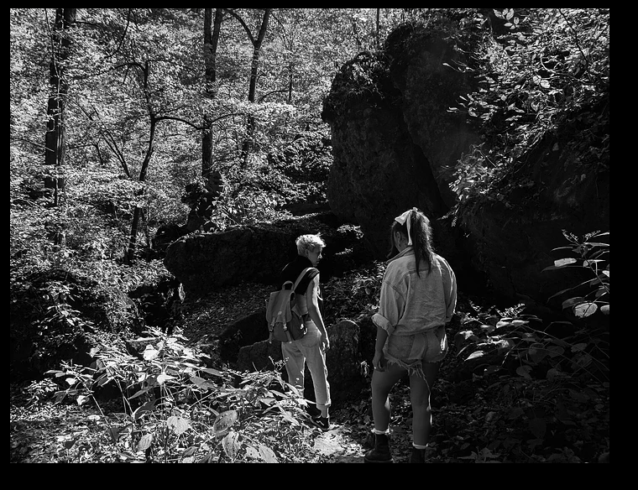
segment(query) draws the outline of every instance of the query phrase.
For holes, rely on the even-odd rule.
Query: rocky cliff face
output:
[[[444,33],[435,31],[418,36],[399,30],[387,40],[386,56],[363,52],[344,66],[334,80],[331,92],[324,102],[323,119],[331,125],[334,161],[329,178],[327,195],[333,212],[344,219],[360,224],[367,245],[377,259],[384,259],[390,247],[389,230],[393,218],[407,209],[418,207],[429,216],[433,224],[436,250],[454,263],[456,270],[464,270],[466,263],[461,229],[450,227],[450,221],[442,219],[454,203],[454,195],[449,188],[455,161],[479,138],[466,127],[463,119],[446,111],[460,95],[470,90],[465,75],[444,67],[442,63],[452,64],[460,56],[444,42]]]
[[[543,300],[560,290],[573,286],[592,276],[581,277],[583,270],[541,271],[556,259],[565,257],[564,253],[552,253],[552,249],[566,245],[562,230],[581,236],[594,230],[609,231],[609,187],[608,154],[598,162],[586,162],[584,156],[569,145],[572,138],[567,128],[557,128],[556,134],[541,141],[527,156],[526,163],[512,170],[517,176],[518,185],[513,186],[506,181],[501,184],[503,188],[492,194],[473,199],[462,206],[459,214],[472,243],[473,261],[477,267],[488,272],[492,285],[500,292],[510,297],[521,295]]]
[[[475,268],[485,273],[494,290],[511,298],[521,294],[534,298],[545,297],[558,290],[563,279],[540,271],[553,263],[552,248],[565,245],[562,229],[578,234],[609,228],[609,199],[608,162],[583,162],[578,149],[569,143],[577,137],[570,128],[557,128],[553,136],[539,142],[512,172],[512,180],[504,180],[497,194],[472,198],[459,207],[457,226],[442,218],[458,201],[449,187],[459,158],[482,140],[477,132],[469,129],[462,117],[447,111],[458,102],[458,97],[471,91],[471,78],[448,67],[464,60],[447,42],[445,32],[404,25],[389,35],[383,55],[362,53],[341,68],[324,103],[323,119],[331,125],[334,162],[329,178],[328,197],[333,213],[360,224],[368,246],[377,258],[383,258],[389,247],[389,227],[394,216],[416,205],[432,219],[436,250],[449,259],[455,270],[466,268],[469,260]]]

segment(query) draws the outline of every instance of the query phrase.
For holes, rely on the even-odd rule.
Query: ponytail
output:
[[[431,244],[432,240],[432,231],[429,219],[420,211],[412,212],[409,218],[412,220],[410,228],[412,242],[415,255],[417,274],[420,278],[419,269],[420,260],[424,260],[427,265],[428,272],[431,270],[434,252]]]
[[[398,231],[409,239],[414,250],[417,273],[420,278],[419,267],[421,260],[424,260],[427,265],[428,273],[431,268],[433,260],[434,251],[432,247],[432,231],[429,219],[420,211],[414,208],[403,214],[394,220],[391,229],[390,237],[391,245],[390,251],[388,258],[392,257],[398,253],[393,240],[393,234]]]

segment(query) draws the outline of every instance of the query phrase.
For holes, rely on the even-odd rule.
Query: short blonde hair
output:
[[[316,247],[325,247],[325,243],[320,236],[320,234],[306,234],[298,237],[295,242],[297,247],[298,255],[305,255],[306,250],[313,252]]]

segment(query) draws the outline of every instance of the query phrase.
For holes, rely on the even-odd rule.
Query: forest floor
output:
[[[557,379],[528,379],[495,373],[488,376],[475,376],[459,381],[456,372],[463,361],[452,351],[442,363],[432,397],[433,425],[427,460],[432,463],[609,462],[609,383],[585,377]],[[36,403],[23,388],[12,387],[10,419],[11,462],[112,462],[114,457],[105,450],[105,418],[115,419],[118,415],[91,405],[55,404],[45,397]],[[331,411],[332,428],[326,432],[315,430],[308,433],[312,440],[307,462],[336,463],[362,463],[365,452],[370,446],[372,422],[369,389],[361,393],[360,399]],[[233,321],[259,309],[271,288],[263,285],[242,284],[210,295],[187,306],[183,335],[193,344],[203,343]],[[392,391],[391,446],[395,463],[408,462],[411,450],[411,413],[407,380],[401,380]],[[352,313],[341,307],[335,309],[342,317]]]

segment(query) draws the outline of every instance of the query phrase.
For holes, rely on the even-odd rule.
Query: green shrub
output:
[[[609,244],[599,240],[609,236],[609,232],[602,233],[598,231],[586,234],[580,239],[576,236],[563,230],[564,237],[571,243],[567,246],[559,247],[553,250],[570,250],[575,257],[569,257],[557,260],[553,266],[546,267],[544,271],[562,270],[568,268],[583,268],[591,272],[593,278],[572,287],[557,292],[549,298],[569,296],[562,301],[562,309],[570,309],[575,317],[585,319],[599,312],[604,315],[609,316],[610,282],[609,255]],[[581,295],[571,296],[576,291],[581,292]]]
[[[460,98],[457,105],[449,111],[468,116],[468,122],[482,135],[483,143],[465,155],[456,167],[453,188],[460,200],[481,195],[498,196],[505,187],[515,187],[526,183],[517,181],[515,169],[526,165],[526,155],[548,136],[558,134],[572,150],[580,155],[579,164],[582,169],[604,170],[609,168],[609,9],[588,9],[516,9],[494,9],[496,16],[504,20],[509,33],[495,37],[485,32],[473,41],[469,65],[449,66],[454,70],[471,74],[476,84],[475,91]],[[462,31],[454,37],[460,46],[469,33]],[[571,169],[574,174],[583,172]]]
[[[106,443],[118,461],[179,462],[247,462],[254,461],[277,462],[301,462],[307,460],[310,448],[307,436],[314,430],[301,423],[309,417],[304,408],[306,403],[294,388],[283,381],[278,373],[269,371],[249,373],[208,368],[202,363],[205,355],[185,346],[181,334],[168,336],[155,329],[151,329],[138,341],[146,345],[139,358],[126,352],[120,345],[103,344],[91,351],[95,361],[91,367],[63,364],[62,369],[47,372],[69,385],[55,394],[56,401],[70,400],[81,405],[92,402],[99,406],[97,400],[100,388],[113,384],[120,390],[123,412],[114,424],[105,416]]]
[[[504,369],[529,380],[540,377],[549,380],[584,376],[602,382],[609,382],[609,359],[608,322],[592,322],[595,316],[604,320],[609,314],[609,244],[599,241],[610,234],[597,232],[587,234],[581,239],[563,230],[564,237],[570,242],[570,246],[560,247],[554,250],[568,250],[579,258],[571,257],[556,260],[555,264],[543,270],[554,271],[576,267],[588,269],[594,277],[572,287],[558,292],[552,297],[563,296],[562,307],[567,316],[565,320],[555,321],[547,325],[537,316],[523,313],[524,304],[517,305],[499,316],[467,318],[463,322],[474,327],[463,329],[456,334],[459,344],[471,341],[456,354],[461,355],[466,349],[472,352],[463,356],[465,361],[472,361],[474,372],[481,366],[480,358],[492,361],[493,354],[501,361],[497,364],[487,361],[482,374],[488,375]],[[572,291],[580,291],[579,295],[571,296]]]

